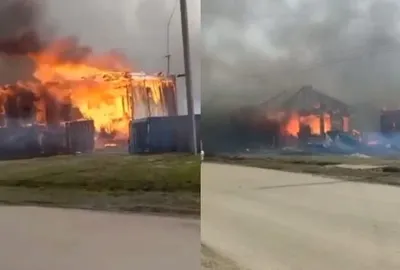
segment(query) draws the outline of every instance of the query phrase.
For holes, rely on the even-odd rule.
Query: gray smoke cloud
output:
[[[24,79],[30,77],[33,67],[31,62],[23,55],[29,52],[39,51],[43,43],[40,36],[45,36],[46,26],[41,22],[42,8],[35,1],[23,0],[6,0],[0,2],[0,84],[12,83],[19,79]]]
[[[276,92],[294,89],[311,84],[316,88],[330,95],[351,103],[372,102],[378,106],[400,106],[400,45],[399,40],[400,12],[400,2],[393,0],[274,0],[222,0],[218,1],[204,0],[202,4],[202,24],[205,54],[202,63],[203,101],[202,105],[236,107],[243,104],[260,102],[267,99]]]

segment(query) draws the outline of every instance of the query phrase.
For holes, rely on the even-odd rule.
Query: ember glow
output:
[[[74,38],[66,38],[52,43],[38,51],[28,53],[27,57],[33,61],[35,68],[32,75],[32,79],[18,81],[15,86],[3,86],[0,90],[0,112],[5,114],[7,102],[13,95],[17,95],[21,88],[32,94],[35,111],[34,122],[48,124],[52,122],[58,123],[69,120],[88,119],[93,119],[97,131],[112,133],[119,138],[127,138],[129,134],[129,122],[133,115],[134,119],[138,117],[168,115],[165,102],[165,88],[171,91],[175,91],[175,84],[173,80],[162,76],[153,76],[137,73],[132,73],[133,69],[123,55],[113,52],[97,55],[89,48],[81,46]],[[67,104],[70,108],[67,116],[62,116],[62,110]]]
[[[314,115],[300,116],[300,115],[296,113],[291,113],[285,125],[284,126],[284,133],[292,136],[297,137],[299,132],[302,125],[310,127],[311,131],[312,134],[319,135],[321,134],[321,130],[320,123],[321,125],[320,116],[318,115]],[[324,130],[325,132],[330,131],[332,127],[331,123],[331,119],[329,115],[330,114],[324,114]]]

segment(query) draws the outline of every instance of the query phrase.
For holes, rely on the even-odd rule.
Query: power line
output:
[[[171,56],[170,51],[170,27],[172,20],[177,8],[179,0],[176,0],[173,8],[169,17],[167,24],[167,31],[166,50],[166,54],[165,58],[167,59],[167,75],[170,75],[170,60]]]

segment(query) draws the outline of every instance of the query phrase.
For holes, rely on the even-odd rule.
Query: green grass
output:
[[[92,154],[94,155],[62,156],[25,160],[0,162],[0,202],[15,204],[36,204],[57,206],[110,209],[131,210],[146,210],[160,212],[194,213],[198,214],[200,210],[200,158],[184,155],[131,156],[122,154]]]
[[[199,192],[200,188],[200,163],[194,158],[187,156],[156,156],[136,157],[136,156],[104,154],[103,155],[66,156],[17,161],[0,162],[0,186],[45,187],[76,189],[81,189],[93,191],[116,191],[120,190],[127,191],[161,191],[165,192],[184,191]]]

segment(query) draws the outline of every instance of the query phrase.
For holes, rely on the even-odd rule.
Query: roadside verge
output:
[[[184,155],[169,155],[131,156],[123,154],[91,154],[93,155],[69,156],[62,156],[24,160],[0,162],[0,203],[11,205],[33,205],[57,207],[65,207],[98,210],[140,212],[200,216],[200,160],[195,157]]]

